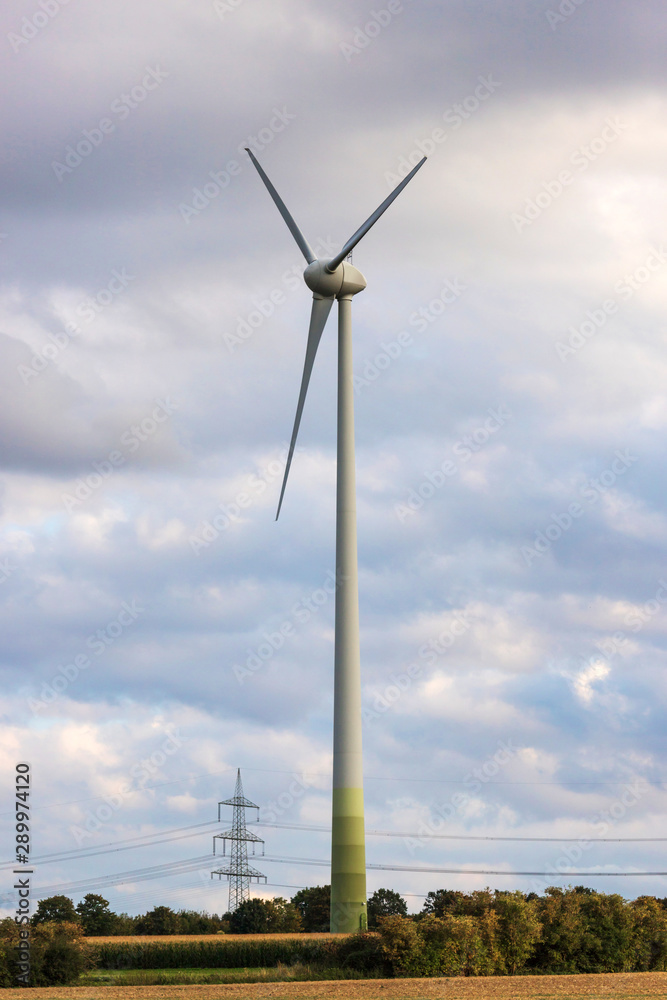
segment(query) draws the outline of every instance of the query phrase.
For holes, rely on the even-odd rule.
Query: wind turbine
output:
[[[276,517],[280,513],[314,361],[323,331],[334,301],[338,299],[338,377],[335,648],[334,685],[334,734],[332,822],[331,901],[330,932],[350,932],[366,928],[366,879],[361,720],[361,693],[354,441],[354,418],[351,313],[352,297],[366,288],[366,280],[359,270],[346,260],[352,250],[386,210],[425,162],[425,156],[396,187],[333,258],[318,260],[281,198],[251,150],[245,148],[307,262],[303,280],[314,295],[303,372],[294,424]]]

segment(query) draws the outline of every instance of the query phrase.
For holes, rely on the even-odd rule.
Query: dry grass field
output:
[[[629,973],[592,975],[437,979],[407,979],[305,983],[270,983],[210,986],[74,987],[33,988],[29,992],[30,1000],[265,1000],[270,997],[279,1000],[423,1000],[531,1000],[635,1000],[642,998],[667,998],[667,973]],[[26,1000],[27,993],[22,989],[7,989],[2,992],[2,1000]]]

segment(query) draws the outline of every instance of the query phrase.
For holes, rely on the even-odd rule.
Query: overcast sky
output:
[[[667,872],[662,843],[587,843],[592,838],[659,838],[665,832],[666,553],[667,303],[665,20],[660,0],[195,0],[18,0],[0,13],[3,87],[0,230],[2,536],[1,541],[3,855],[13,859],[13,782],[16,761],[32,763],[33,853],[53,856],[32,878],[36,893],[101,891],[117,911],[140,912],[159,904],[224,912],[228,886],[209,880],[218,801],[232,795],[237,766],[263,821],[300,829],[264,825],[266,895],[292,895],[299,886],[328,883],[332,714],[335,475],[335,322],[324,333],[280,521],[274,519],[302,367],[310,305],[298,249],[242,148],[250,144],[318,254],[337,250],[424,152],[428,162],[354,253],[369,286],[354,302],[357,474],[367,829],[401,836],[368,836],[367,862],[400,870],[369,871],[368,886],[398,889],[416,910],[430,889],[585,884],[606,891],[667,896],[667,876],[609,877],[610,872]],[[464,837],[570,838],[570,843],[473,840]],[[165,864],[152,881],[127,873]],[[8,870],[0,902],[13,913]],[[418,873],[418,866],[481,874]]]

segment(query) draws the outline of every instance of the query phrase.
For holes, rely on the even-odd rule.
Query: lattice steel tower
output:
[[[226,852],[226,841],[231,840],[231,855],[229,865],[211,872],[211,877],[227,875],[229,882],[229,912],[234,912],[242,902],[250,898],[250,883],[255,880],[259,883],[262,878],[266,884],[267,877],[249,865],[247,843],[253,843],[253,856],[255,852],[255,844],[262,844],[262,855],[264,841],[246,829],[245,808],[260,809],[257,805],[244,797],[240,769],[238,769],[234,797],[218,803],[218,821],[220,821],[220,806],[229,805],[233,807],[232,829],[215,835],[213,839],[213,852],[215,856],[215,839],[223,839],[223,857]]]

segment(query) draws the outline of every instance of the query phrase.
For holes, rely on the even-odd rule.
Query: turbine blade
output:
[[[392,192],[353,235],[335,257],[327,264],[327,270],[332,273],[381,216],[405,187],[428,158],[425,156],[397,186]]]
[[[254,155],[249,148],[245,148],[265,185],[294,238],[302,253],[309,264],[313,262],[317,259],[312,249],[303,235],[289,211],[273,185]]]
[[[276,521],[279,516],[297,437],[306,396],[313,365],[323,331],[334,301],[334,297],[326,298],[314,296],[302,379],[297,408],[280,497],[276,517]]]

